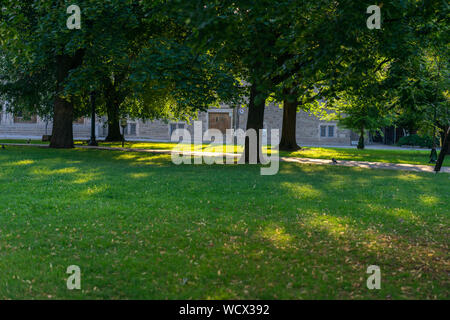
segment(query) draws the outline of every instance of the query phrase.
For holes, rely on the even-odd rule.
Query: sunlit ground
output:
[[[172,165],[169,155],[158,155],[77,149],[71,150],[8,147],[0,153],[0,298],[49,299],[69,298],[190,299],[390,299],[449,299],[449,264],[450,175],[281,163],[279,175],[262,177],[258,166],[240,165]],[[69,291],[66,287],[66,268],[77,264],[82,270],[82,291]],[[366,268],[378,264],[382,273],[381,290],[368,291]]]
[[[429,165],[434,165],[429,163],[430,157],[430,150],[377,150],[373,149],[359,150],[355,148],[333,148],[303,147],[302,150],[295,152],[280,152],[280,156],[287,157],[309,158],[318,159],[326,159],[330,160],[333,158],[339,160],[367,161],[372,162],[395,163],[406,164]],[[215,152],[240,153],[244,150],[239,146],[212,146],[207,144],[201,145],[188,145],[184,144],[180,147],[187,148],[191,151]],[[174,143],[148,142],[125,142],[125,148],[163,150],[171,150],[178,145]],[[121,147],[122,143],[110,143],[100,142],[100,146],[111,147]],[[0,142],[21,143],[26,143],[26,140],[0,140]],[[447,156],[444,162],[444,166],[450,166],[450,156]],[[86,145],[86,141],[76,141],[76,146],[82,145]],[[266,147],[262,150],[269,153],[276,152],[271,150],[270,147]],[[39,141],[30,141],[35,144],[43,143]]]

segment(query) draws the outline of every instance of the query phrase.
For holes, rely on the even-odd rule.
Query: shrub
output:
[[[414,146],[418,146],[423,147],[432,148],[433,144],[432,137],[426,135],[424,136],[420,136],[416,134],[406,136],[399,139],[397,145],[401,146],[403,145]],[[439,142],[437,138],[436,141],[436,146],[439,146]]]

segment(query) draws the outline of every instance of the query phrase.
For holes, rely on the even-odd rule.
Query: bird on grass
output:
[[[336,159],[334,158],[332,158],[332,162],[333,164],[337,164],[338,163]]]
[[[31,139],[28,139],[27,144],[31,144]]]
[[[2,149],[5,149],[5,145],[2,145]]]

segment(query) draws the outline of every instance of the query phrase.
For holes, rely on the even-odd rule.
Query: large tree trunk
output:
[[[54,108],[52,136],[50,143],[50,148],[73,148],[73,103],[61,97],[64,89],[63,83],[67,78],[71,70],[79,66],[82,62],[84,51],[80,50],[72,57],[64,54],[56,57],[57,87],[57,95],[54,102]]]
[[[449,141],[450,131],[450,127],[449,127],[446,132],[442,147],[438,158],[437,163],[434,170],[437,172],[438,172],[441,170],[445,157],[449,151]]]
[[[73,143],[73,104],[63,99],[64,98],[56,97],[54,104],[54,109],[53,126],[51,139],[50,146],[52,148],[73,148],[74,144]]]
[[[252,141],[250,141],[250,137],[247,135],[245,139],[244,162],[247,163],[251,163],[253,159],[258,163],[262,163],[262,131],[264,123],[265,99],[260,94],[257,89],[257,84],[252,84],[250,92],[249,109],[248,117],[247,122],[247,131],[252,129],[256,131],[256,141],[257,143],[256,148],[251,148],[250,143],[255,143]],[[256,155],[251,156],[250,152],[252,149],[256,149]]]
[[[104,94],[106,105],[107,112],[108,134],[105,141],[111,142],[115,142],[122,141],[123,138],[120,127],[120,107],[124,100],[127,95],[120,91],[119,87],[120,83],[124,78],[124,74],[119,74],[114,77],[114,79],[106,78],[104,81]]]
[[[298,145],[296,141],[296,129],[297,109],[299,104],[296,97],[293,97],[284,99],[283,115],[282,134],[280,143],[279,148],[282,151],[296,151],[302,149]]]
[[[108,121],[107,119],[108,127],[108,134],[105,141],[112,142],[122,141],[122,136],[120,126],[120,102],[116,99],[107,99],[106,103],[107,113]]]

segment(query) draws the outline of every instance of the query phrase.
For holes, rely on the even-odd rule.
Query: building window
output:
[[[136,134],[136,125],[135,123],[131,123],[130,125],[129,123],[130,135],[135,136]]]
[[[136,127],[137,129],[136,123],[130,123],[125,127],[124,134],[126,135],[135,136],[137,131]]]
[[[326,134],[327,126],[323,125],[321,126],[320,127],[320,136],[322,137],[326,137]]]
[[[320,128],[320,137],[323,138],[327,138],[325,137],[331,138],[335,137],[335,125],[321,125]]]
[[[175,123],[171,123],[169,126],[169,133],[171,137],[173,133],[176,129],[177,127],[177,124]]]
[[[183,123],[170,123],[169,130],[170,137],[171,137],[174,131],[178,129],[185,129],[185,124]]]
[[[334,137],[335,135],[335,127],[333,126],[328,126],[328,137]]]

